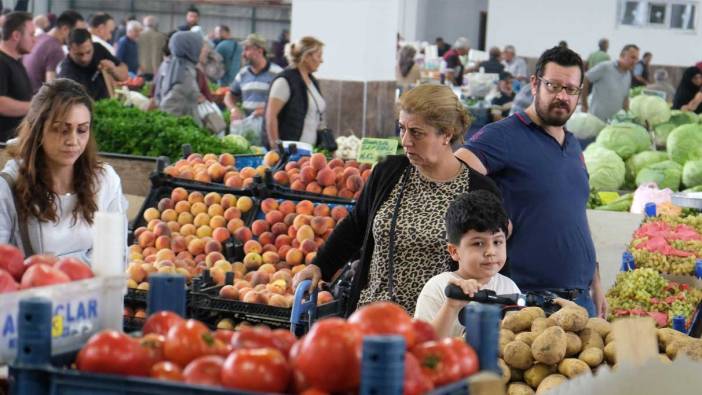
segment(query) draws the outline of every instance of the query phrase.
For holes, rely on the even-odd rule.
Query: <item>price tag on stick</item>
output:
[[[395,139],[369,138],[363,138],[361,141],[361,146],[358,154],[357,161],[361,163],[367,163],[374,164],[383,158],[387,156],[396,154],[397,150],[398,141]]]

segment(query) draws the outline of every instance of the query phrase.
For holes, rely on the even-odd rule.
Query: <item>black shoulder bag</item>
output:
[[[332,130],[328,128],[318,129],[315,147],[326,150],[330,152],[336,151],[338,147],[333,134]],[[320,124],[321,125],[324,119],[324,115],[321,111],[318,103],[313,92],[309,91],[309,87],[308,90],[310,96],[311,96],[315,104],[316,111],[318,115]]]

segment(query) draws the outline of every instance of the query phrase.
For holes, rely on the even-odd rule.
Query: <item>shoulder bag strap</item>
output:
[[[396,299],[394,283],[394,266],[395,252],[396,230],[397,219],[401,203],[412,166],[410,165],[405,170],[400,181],[400,189],[397,197],[395,203],[391,220],[389,234],[390,237],[388,247],[388,289],[391,301],[396,302]]]
[[[18,227],[24,251],[25,256],[28,257],[34,255],[34,251],[29,237],[29,233],[27,223],[22,217],[17,209],[18,205],[17,197],[15,193],[14,182],[12,178],[8,173],[4,172],[0,172],[0,177],[4,179],[8,184],[12,193],[14,203],[17,214]]]

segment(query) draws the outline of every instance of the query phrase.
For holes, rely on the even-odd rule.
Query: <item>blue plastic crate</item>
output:
[[[249,167],[256,168],[262,164],[264,156],[263,154],[246,154],[242,155],[235,155],[235,167],[238,171],[245,167]]]

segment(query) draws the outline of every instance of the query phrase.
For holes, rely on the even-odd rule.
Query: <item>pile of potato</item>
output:
[[[507,386],[507,395],[515,395],[544,394],[567,380],[586,373],[590,373],[605,362],[611,366],[616,365],[614,334],[608,321],[600,318],[589,318],[586,310],[574,305],[568,305],[547,318],[540,307],[528,307],[516,312],[508,313],[502,321],[500,335],[500,362],[503,372],[503,379]],[[690,359],[702,361],[702,340],[693,338],[670,328],[657,329],[661,360],[668,363],[679,354],[686,354]]]

